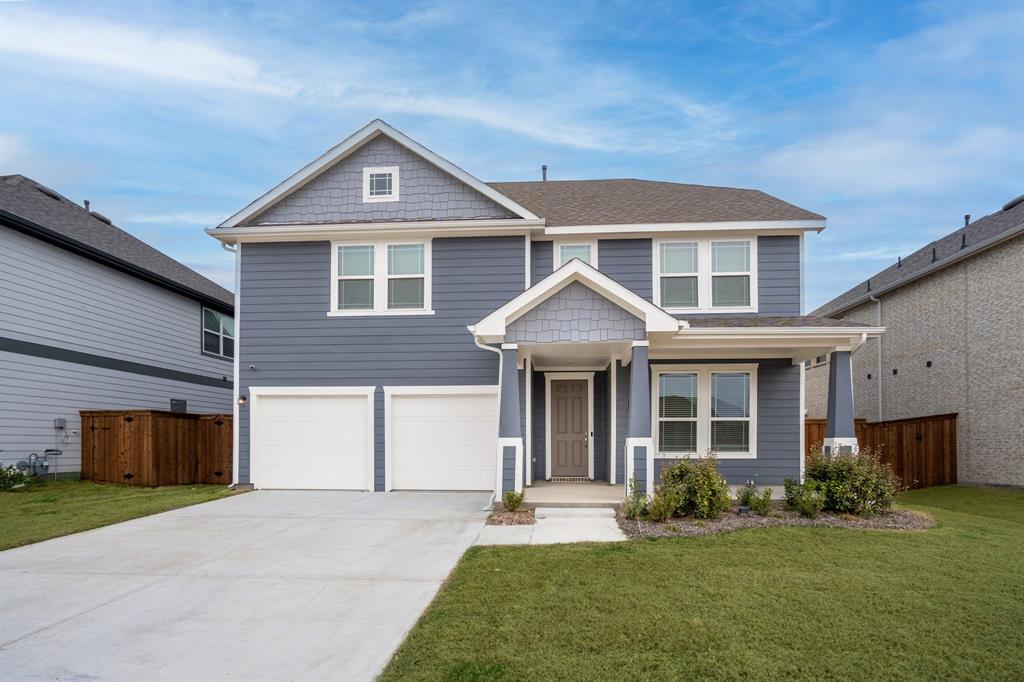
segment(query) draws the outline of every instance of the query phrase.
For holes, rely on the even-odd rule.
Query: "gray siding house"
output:
[[[7,466],[49,449],[63,450],[62,456],[49,458],[50,472],[69,473],[80,471],[81,454],[80,409],[170,409],[173,400],[192,412],[230,413],[233,381],[233,297],[230,292],[112,225],[108,220],[22,175],[0,176],[0,465]]]
[[[208,233],[237,251],[236,483],[265,488],[345,488],[375,490],[518,490],[553,480],[625,487],[630,480],[649,493],[664,464],[714,451],[729,482],[775,485],[802,474],[803,361],[824,353],[846,354],[882,331],[874,326],[801,315],[803,238],[826,227],[823,217],[755,190],[633,180],[555,181],[485,183],[378,119],[340,143]],[[853,436],[851,384],[841,376],[832,385],[836,406],[829,445],[847,447]]]
[[[957,412],[957,475],[960,482],[1024,486],[1024,195],[989,215],[969,223],[909,255],[819,308],[815,313],[847,320],[872,321],[889,329],[883,338],[870,340],[852,359],[856,417],[874,421],[891,420]],[[808,369],[806,408],[810,417],[825,417],[830,362],[822,355]]]

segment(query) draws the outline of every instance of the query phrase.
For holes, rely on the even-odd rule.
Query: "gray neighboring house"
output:
[[[961,228],[911,254],[819,308],[812,314],[884,325],[888,331],[882,339],[872,339],[852,357],[856,416],[872,422],[958,412],[958,480],[967,483],[1024,485],[1024,236],[1024,195],[1006,204],[1002,209]],[[826,357],[818,357],[807,371],[807,416],[825,417],[829,364]]]
[[[485,183],[383,122],[376,119],[207,233],[237,250],[236,482],[263,488],[329,488],[374,490],[487,490],[497,494],[554,479],[624,487],[630,479],[649,494],[663,465],[716,450],[728,482],[776,485],[803,473],[803,361],[826,352],[844,355],[882,331],[875,326],[801,315],[803,235],[824,229],[824,217],[755,190],[636,180],[550,181]],[[846,375],[830,386],[839,406],[830,433],[837,448],[853,439],[852,390]]]
[[[0,465],[8,465],[55,447],[64,453],[50,460],[50,472],[79,472],[81,459],[80,409],[170,409],[174,400],[191,412],[230,413],[233,390],[233,294],[118,228],[101,214],[89,211],[47,187],[21,175],[0,176]]]

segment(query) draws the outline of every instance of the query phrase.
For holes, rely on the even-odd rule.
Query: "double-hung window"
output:
[[[653,417],[656,455],[660,457],[676,458],[699,457],[710,451],[722,458],[756,458],[756,365],[737,364],[718,366],[680,365],[657,366],[654,370],[655,379],[652,383],[653,403],[656,407]]]
[[[589,242],[554,242],[554,261],[553,268],[557,269],[574,259],[578,259],[597,268],[597,253],[598,249],[596,240]]]
[[[204,353],[225,358],[234,358],[234,322],[232,317],[207,308],[203,308],[203,336],[202,347]]]
[[[430,312],[431,285],[430,270],[430,240],[415,242],[334,242],[333,268],[334,280],[331,296],[331,315],[421,314]]]
[[[654,286],[655,304],[671,312],[757,312],[756,259],[756,238],[742,239],[681,239],[655,239],[653,253],[655,277]]]

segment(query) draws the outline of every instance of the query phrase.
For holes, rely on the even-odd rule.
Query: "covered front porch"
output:
[[[830,386],[830,447],[854,447],[850,352],[881,330],[814,318],[676,318],[584,263],[574,260],[470,328],[478,343],[501,353],[496,494],[525,490],[527,504],[609,504],[623,500],[631,485],[650,496],[662,468],[675,460],[716,455],[721,473],[735,486],[752,479],[760,485],[780,486],[784,479],[803,475],[803,361],[825,353],[833,353],[833,379]]]

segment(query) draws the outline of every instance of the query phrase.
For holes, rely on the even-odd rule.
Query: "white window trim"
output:
[[[234,317],[227,315],[207,306],[202,306],[200,324],[201,322],[200,346],[201,354],[222,359],[233,361],[238,356],[238,349],[237,334],[233,332],[228,338],[232,339],[234,343],[234,353],[230,356],[223,354],[225,336],[223,330],[223,325],[220,321],[220,317],[226,317],[232,320],[236,332],[237,332],[237,324]],[[220,328],[217,332],[220,342],[219,341],[220,352],[214,353],[205,349],[205,335],[207,331],[214,332],[214,330],[206,328],[206,313],[207,309],[217,315]]]
[[[394,239],[390,240],[353,240],[331,241],[330,311],[326,312],[328,316],[388,316],[433,315],[432,302],[432,240],[414,239]],[[388,280],[394,278],[407,278],[415,276],[389,276],[388,271],[388,245],[410,245],[424,245],[424,304],[422,308],[414,309],[387,309]],[[339,272],[339,264],[338,251],[340,246],[372,246],[374,250],[374,307],[370,309],[339,310],[338,290]],[[369,279],[363,276],[355,276],[351,279]]]
[[[399,166],[387,166],[383,167],[363,167],[363,203],[374,203],[398,201],[400,197]],[[370,196],[370,178],[371,174],[384,174],[389,172],[392,176],[392,193],[389,195]]]
[[[588,432],[588,478],[594,481],[594,372],[545,372],[545,479],[550,480],[552,476],[552,440],[551,436],[553,420],[551,384],[553,380],[586,380],[588,385],[588,413],[589,417]]]
[[[756,459],[757,439],[757,364],[743,364],[738,363],[715,365],[655,365],[652,369],[651,396],[652,437],[654,442],[654,456],[663,459],[703,459],[711,446],[711,375],[715,373],[748,373],[750,377],[749,388],[750,392],[749,401],[749,429],[750,449],[746,452],[715,453],[718,459]],[[658,424],[660,375],[686,372],[698,374],[697,453],[661,453],[660,444]]]
[[[553,240],[552,259],[553,271],[558,269],[564,265],[560,263],[560,251],[562,246],[590,246],[591,260],[588,264],[595,268],[598,268],[598,240]]]
[[[758,241],[756,236],[738,238],[720,237],[690,238],[684,237],[652,239],[653,296],[655,304],[671,313],[737,313],[758,311],[758,254],[757,249]],[[661,275],[660,248],[663,243],[696,243],[698,247],[698,307],[664,307],[661,303]],[[750,275],[750,306],[712,306],[712,276]],[[712,242],[748,242],[750,250],[750,272],[712,273]]]

